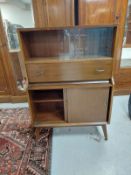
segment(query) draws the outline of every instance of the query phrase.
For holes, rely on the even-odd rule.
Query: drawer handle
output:
[[[96,69],[96,72],[101,73],[105,71],[104,69]]]

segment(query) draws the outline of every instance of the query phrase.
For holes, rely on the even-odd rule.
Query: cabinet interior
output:
[[[35,121],[36,122],[64,122],[64,106],[63,93],[63,89],[59,89],[61,90],[42,90],[30,91],[30,95],[32,100],[33,105],[31,106],[34,108],[33,110],[36,116]]]
[[[43,59],[41,60],[52,59],[50,60],[57,59],[69,59],[78,58],[76,59],[84,58],[86,59],[91,58],[108,57],[112,57],[113,55],[113,46],[115,35],[115,27],[102,27],[100,28],[73,28],[57,30],[37,30],[25,32],[23,30],[20,34],[22,35],[22,42],[24,50],[25,57],[27,61],[30,60],[36,60]]]

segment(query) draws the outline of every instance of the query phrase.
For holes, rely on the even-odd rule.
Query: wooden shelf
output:
[[[61,99],[56,99],[52,100],[33,100],[34,103],[48,103],[59,102],[63,102],[63,100]]]
[[[25,61],[25,64],[29,64],[44,63],[53,63],[57,62],[55,63],[62,62],[76,62],[80,61],[81,62],[86,60],[90,60],[88,61],[93,60],[110,60],[114,57],[108,57],[102,56],[104,57],[100,56],[102,57],[96,56],[91,56],[93,57],[89,56],[90,57],[86,56],[82,56],[84,57],[76,57],[72,58],[74,57],[69,58],[65,58],[53,57],[47,57],[49,58],[42,57],[38,57],[30,58]]]
[[[55,111],[51,112],[42,112],[44,113],[40,112],[42,113],[37,113],[35,121],[36,120],[38,122],[51,123],[58,122],[62,123],[60,122],[65,122],[64,119],[64,115],[62,114],[58,111]]]

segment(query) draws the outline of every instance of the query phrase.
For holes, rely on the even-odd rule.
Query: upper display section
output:
[[[112,57],[113,55],[113,43],[115,35],[115,28],[109,27],[105,28],[73,28],[53,30],[26,30],[28,31],[22,30],[20,31],[20,35],[22,46],[23,46],[24,56],[26,60],[34,60],[39,58],[46,59],[64,59],[85,58],[85,59],[89,58],[108,57]]]

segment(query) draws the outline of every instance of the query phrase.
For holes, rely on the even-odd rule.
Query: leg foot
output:
[[[35,131],[35,135],[37,141],[40,137],[39,133],[40,133],[41,128],[36,128]]]
[[[106,123],[105,125],[102,125],[102,129],[104,134],[105,140],[109,140],[108,139],[107,127]]]

